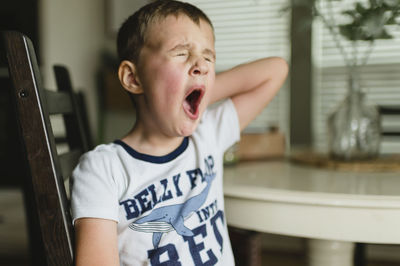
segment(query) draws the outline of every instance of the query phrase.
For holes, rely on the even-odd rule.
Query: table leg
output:
[[[337,241],[330,240],[308,239],[307,244],[307,249],[308,265],[311,266],[348,266],[353,266],[353,258],[354,248],[355,244],[351,242]]]

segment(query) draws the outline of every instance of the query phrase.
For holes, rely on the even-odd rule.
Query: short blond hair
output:
[[[140,52],[144,44],[149,25],[160,20],[165,18],[170,15],[173,15],[177,17],[180,15],[185,15],[198,25],[200,24],[200,20],[204,20],[206,22],[213,28],[213,26],[210,20],[205,13],[198,8],[191,4],[173,0],[158,0],[142,7],[128,18],[122,25],[119,30],[117,40],[117,51],[120,62],[124,60],[128,60],[136,64],[138,61]]]

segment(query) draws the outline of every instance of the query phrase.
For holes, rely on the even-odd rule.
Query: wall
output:
[[[96,113],[97,103],[97,96],[96,73],[98,70],[100,62],[100,54],[106,42],[105,25],[105,5],[103,0],[70,0],[66,1],[60,0],[41,0],[39,3],[39,25],[40,51],[42,62],[42,69],[44,86],[48,88],[55,88],[55,82],[52,67],[55,64],[62,64],[67,66],[71,72],[72,82],[74,87],[84,92],[87,100],[87,106],[90,125],[92,133],[95,135],[98,118]]]

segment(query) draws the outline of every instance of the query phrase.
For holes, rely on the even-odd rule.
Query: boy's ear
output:
[[[143,91],[142,87],[138,78],[136,67],[133,63],[127,60],[125,60],[120,63],[118,71],[118,75],[121,85],[128,91],[134,94],[139,94],[143,93]]]

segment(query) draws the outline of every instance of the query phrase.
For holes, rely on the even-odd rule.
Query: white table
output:
[[[352,265],[354,242],[392,244],[400,244],[400,172],[382,173],[368,173],[336,171],[298,165],[282,161],[274,162],[263,162],[241,163],[235,166],[225,167],[224,180],[225,205],[228,224],[240,228],[262,232],[308,238],[309,265],[316,266],[347,266]]]

